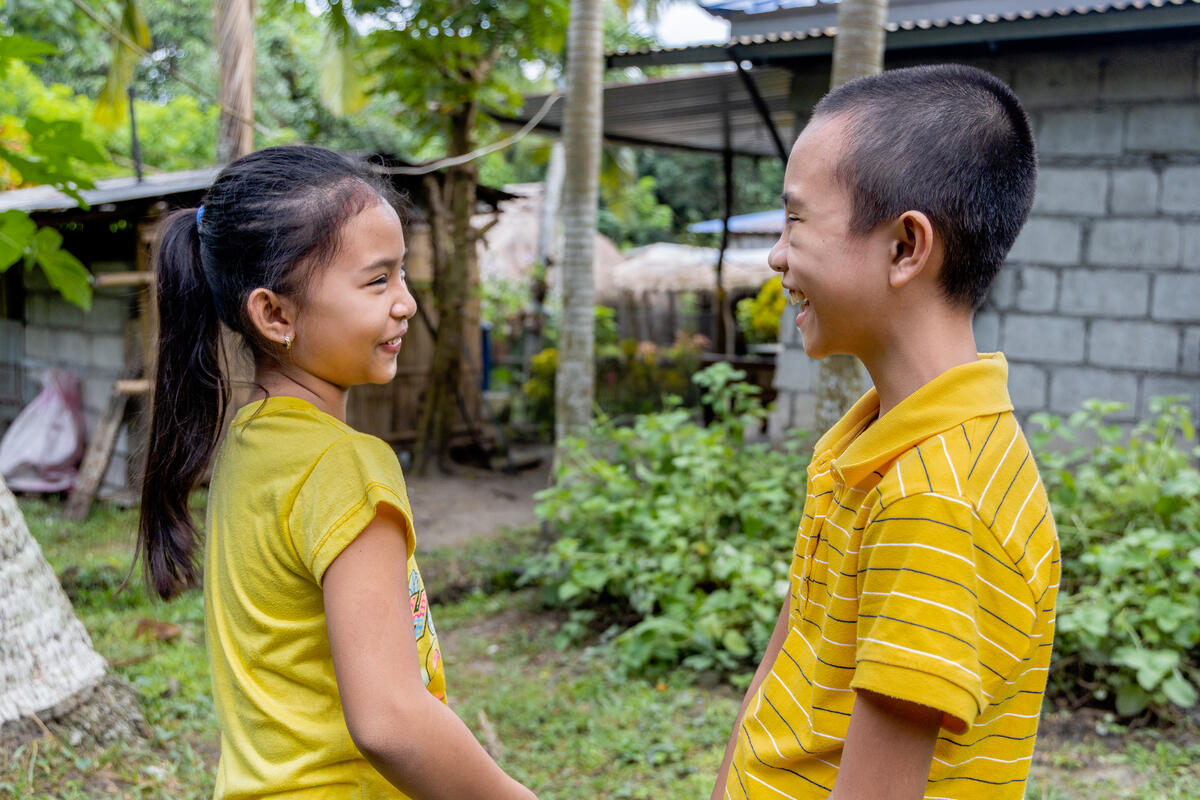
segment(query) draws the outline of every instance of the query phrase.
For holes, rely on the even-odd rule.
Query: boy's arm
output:
[[[829,800],[918,800],[924,796],[942,715],[939,710],[864,690],[857,690],[836,783]]]
[[[781,611],[763,657],[748,688],[735,721],[711,797],[714,800],[720,800],[724,797],[726,781],[743,718],[747,707],[773,665],[783,645],[789,627],[791,588],[784,598]]]
[[[463,722],[444,704],[429,694],[421,678],[408,593],[406,521],[388,505],[380,505],[378,514],[334,560],[324,573],[323,586],[327,629],[344,716],[353,741],[365,757],[389,781],[416,800],[482,797],[498,800],[536,800],[533,793],[505,773],[486,752]]]

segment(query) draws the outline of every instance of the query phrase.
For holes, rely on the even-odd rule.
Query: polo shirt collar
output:
[[[953,367],[918,389],[885,415],[866,428],[879,409],[879,397],[873,386],[818,442],[814,449],[819,461],[830,460],[833,469],[847,486],[856,486],[872,472],[888,464],[906,450],[937,434],[975,417],[1011,411],[1013,407],[1007,388],[1007,363],[1002,353],[979,354],[978,361]]]

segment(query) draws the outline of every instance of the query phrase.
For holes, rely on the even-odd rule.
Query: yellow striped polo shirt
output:
[[[790,629],[771,670],[748,705],[726,785],[726,798],[824,798],[834,787],[856,689],[866,689],[943,711],[925,798],[1022,798],[1030,766],[1052,645],[1060,564],[1057,536],[1044,488],[1007,393],[1007,363],[1001,354],[983,354],[976,362],[954,367],[918,390],[876,421],[880,401],[872,388],[817,444],[808,471],[807,496],[790,575]]]

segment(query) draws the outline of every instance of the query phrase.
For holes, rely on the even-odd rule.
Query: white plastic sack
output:
[[[9,488],[15,492],[55,492],[67,490],[74,486],[78,467],[83,455],[86,437],[79,378],[72,373],[51,368],[44,374],[40,393],[12,422],[0,443],[0,472]]]

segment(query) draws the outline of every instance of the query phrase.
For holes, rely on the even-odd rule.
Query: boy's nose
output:
[[[408,319],[414,316],[417,310],[417,303],[414,295],[405,287],[399,299],[391,306],[391,315],[396,318]]]
[[[786,245],[782,237],[772,248],[768,256],[768,265],[772,270],[783,273],[787,272]]]

